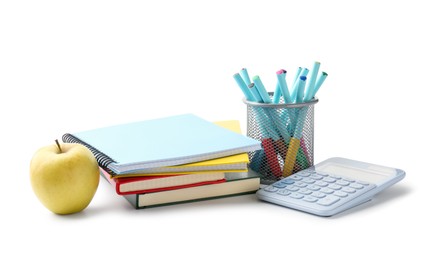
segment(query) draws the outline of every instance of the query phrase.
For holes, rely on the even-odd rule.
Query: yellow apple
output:
[[[99,177],[100,175],[97,161],[91,151],[83,145],[74,143],[64,143],[60,145],[56,139],[56,143],[39,149],[34,155],[30,164],[30,178],[32,187],[35,194],[43,205],[51,211],[57,214],[70,214],[79,212],[86,208],[90,203],[95,194],[99,184]]]

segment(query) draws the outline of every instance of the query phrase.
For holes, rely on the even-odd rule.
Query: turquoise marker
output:
[[[327,77],[329,75],[325,72],[322,72],[322,76],[321,74],[315,85],[314,91],[312,97],[313,98],[314,98],[319,89],[320,88]]]
[[[304,76],[306,77],[309,72],[310,71],[306,68],[302,68],[304,69],[301,71],[300,75],[296,81],[294,82],[295,86],[294,84],[291,95],[292,101],[295,102],[296,100],[297,95],[298,91],[299,82],[300,80],[300,76]]]
[[[306,76],[300,76],[299,84],[298,86],[298,90],[296,98],[296,103],[302,103],[303,101],[305,89],[306,81]]]
[[[246,68],[242,68],[240,72],[244,81],[245,82],[247,86],[251,83],[248,73],[247,69]]]
[[[289,104],[287,103],[292,103],[291,97],[290,95],[286,81],[286,74],[287,74],[285,70],[280,70],[276,72],[276,74],[278,82],[277,86],[279,86],[280,91],[283,96],[284,102],[284,103]]]
[[[256,76],[253,77],[253,81],[255,85],[255,86],[259,93],[264,103],[271,103],[272,101],[262,82],[260,79],[260,77],[256,75]]]
[[[272,101],[274,104],[278,104],[281,96],[282,95],[280,86],[278,82],[277,82],[276,86],[272,100]]]
[[[318,72],[319,71],[320,63],[318,62],[314,62],[313,67],[310,73],[309,77],[309,81],[307,84],[306,89],[306,93],[303,100],[305,102],[310,101],[314,95],[313,95]]]
[[[239,73],[235,73],[233,76],[233,77],[242,91],[244,95],[248,101],[254,101],[254,98],[252,94]]]
[[[263,102],[262,98],[259,93],[257,88],[256,88],[254,83],[250,83],[248,86],[249,92],[250,90],[252,97],[253,95],[253,100],[251,100],[259,103],[262,103]]]

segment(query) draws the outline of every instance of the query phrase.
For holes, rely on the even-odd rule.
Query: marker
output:
[[[315,97],[315,96],[319,89],[320,88],[327,77],[329,75],[325,72],[322,72],[322,76],[321,74],[315,85],[314,91],[312,97],[312,98]]]
[[[318,62],[314,62],[313,67],[310,73],[309,78],[309,82],[307,83],[306,92],[303,101],[305,102],[309,101],[313,98],[314,94],[315,85],[317,77],[318,71],[319,71],[320,63]]]
[[[248,73],[247,69],[246,68],[242,68],[240,72],[244,81],[247,86],[251,83]]]
[[[284,103],[289,104],[287,103],[292,103],[291,97],[290,95],[286,81],[286,76],[287,72],[284,70],[282,69],[278,71],[277,70],[276,74],[278,82],[277,86],[279,86],[279,88],[284,100]]]
[[[300,78],[298,87],[297,91],[298,90],[296,98],[296,103],[302,103],[303,101],[305,87],[306,81],[306,76],[300,76]]]
[[[239,73],[235,73],[233,76],[233,77],[242,91],[244,95],[248,101],[254,101],[254,98],[249,89],[243,80],[240,74]]]
[[[252,102],[253,101],[258,102],[263,102],[262,97],[261,97],[259,92],[257,88],[256,88],[254,83],[250,83],[248,86],[248,88],[253,98]]]
[[[298,78],[294,83],[291,95],[292,101],[295,102],[296,100],[297,95],[298,91],[299,82],[300,80],[300,76],[304,76],[306,77],[309,71],[307,68],[303,68],[303,70],[301,72],[299,77]]]
[[[253,81],[255,85],[255,86],[259,93],[264,103],[271,103],[272,101],[261,80],[260,81],[260,77],[256,75],[256,76],[253,77]]]

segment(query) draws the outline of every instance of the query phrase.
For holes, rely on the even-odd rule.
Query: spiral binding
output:
[[[109,164],[113,163],[116,161],[111,158],[98,150],[97,149],[71,134],[67,133],[62,136],[62,138],[63,142],[68,143],[79,143],[87,147],[94,155],[98,162],[99,166],[104,167],[102,168],[107,168]]]

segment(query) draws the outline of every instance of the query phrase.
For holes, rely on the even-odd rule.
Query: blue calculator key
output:
[[[275,187],[271,186],[269,186],[264,189],[264,190],[268,192],[277,192],[279,189]]]
[[[340,199],[341,198],[331,195],[329,196],[328,196],[324,198],[317,201],[317,203],[324,206],[328,206],[333,204],[339,201]]]
[[[337,179],[341,179],[341,177],[334,175],[329,175],[329,177],[337,180]]]
[[[362,181],[358,180],[357,183],[358,183],[365,186],[369,185],[369,183]]]
[[[271,185],[275,187],[278,188],[285,188],[288,184],[282,181],[278,181],[280,182],[276,182]]]
[[[287,179],[283,179],[280,181],[278,181],[286,184],[293,184],[295,181],[289,178],[285,178]]]

